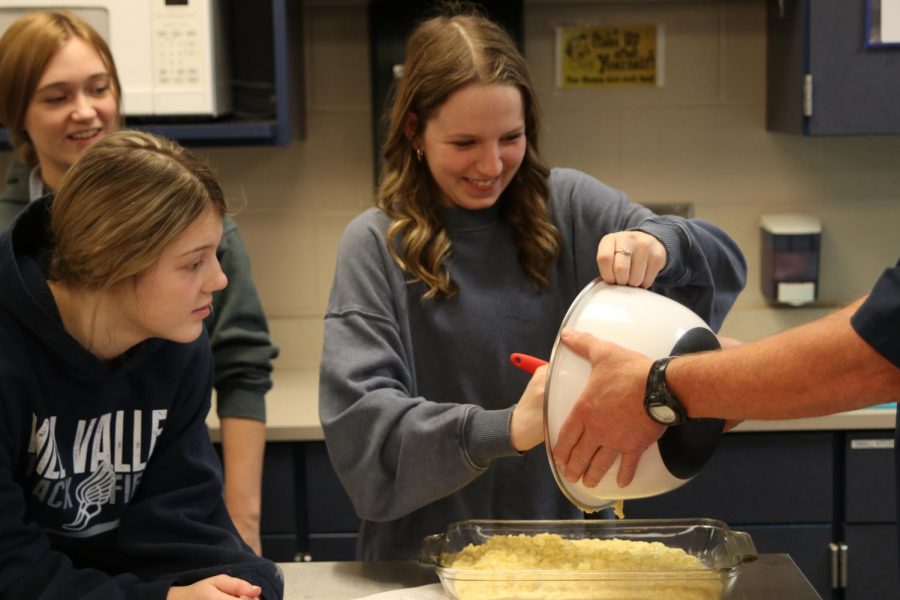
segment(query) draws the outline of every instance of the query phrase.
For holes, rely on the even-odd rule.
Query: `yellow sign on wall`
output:
[[[663,45],[662,26],[649,25],[645,26],[577,26],[557,28],[557,52],[558,56],[557,87],[570,88],[649,87],[663,84]]]

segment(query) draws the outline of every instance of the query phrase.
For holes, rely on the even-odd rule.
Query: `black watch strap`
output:
[[[658,423],[669,426],[679,425],[688,420],[687,414],[679,400],[670,392],[667,386],[665,377],[667,365],[675,356],[669,356],[654,361],[650,368],[648,376],[644,399],[644,407],[649,417]]]

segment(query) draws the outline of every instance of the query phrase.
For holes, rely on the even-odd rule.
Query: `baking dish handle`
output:
[[[435,534],[424,537],[418,560],[419,563],[427,566],[439,566],[440,557],[444,539],[444,534]]]
[[[751,537],[748,533],[740,531],[732,531],[735,552],[735,556],[741,563],[745,563],[755,561],[758,556],[757,551]]]

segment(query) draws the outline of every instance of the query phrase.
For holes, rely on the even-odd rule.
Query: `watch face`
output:
[[[658,422],[662,424],[668,424],[672,423],[676,420],[677,416],[674,410],[666,404],[656,404],[649,407],[650,412],[652,413],[652,417]]]

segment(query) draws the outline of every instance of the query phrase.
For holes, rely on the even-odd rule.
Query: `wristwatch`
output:
[[[680,401],[668,389],[665,378],[666,368],[674,356],[669,356],[656,360],[651,366],[648,376],[644,399],[644,407],[649,417],[658,423],[668,426],[680,425],[689,419]]]

